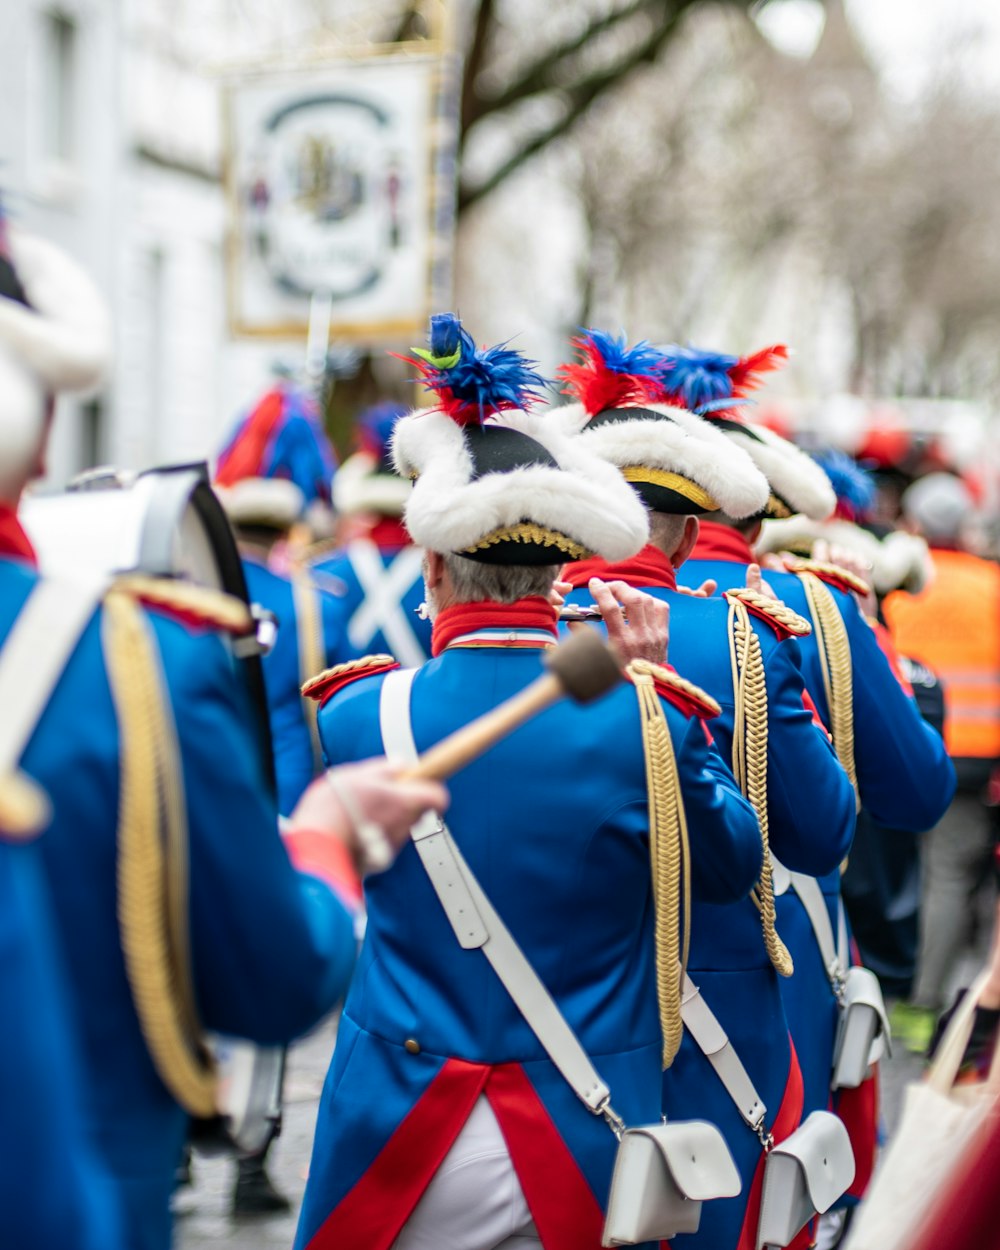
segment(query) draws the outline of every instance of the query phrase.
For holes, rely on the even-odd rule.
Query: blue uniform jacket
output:
[[[349,648],[338,660],[351,658],[356,655],[389,654],[406,667],[417,667],[430,657],[431,622],[420,618],[416,612],[424,600],[424,585],[421,570],[421,550],[415,546],[382,545],[368,539],[357,539],[332,556],[314,563],[311,569],[318,585],[338,597],[341,618],[340,633]]]
[[[408,846],[387,873],[367,879],[368,929],[323,1096],[296,1247],[388,1249],[483,1089],[497,1113],[546,1250],[597,1250],[616,1142],[605,1124],[582,1107],[524,1022],[480,951],[460,949],[414,850]],[[661,1042],[655,986],[645,767],[636,692],[626,685],[585,709],[564,701],[550,708],[452,778],[448,824],[477,877],[611,1088],[614,1107],[632,1125],[660,1119]],[[700,899],[723,903],[745,895],[760,871],[760,845],[756,819],[705,736],[703,724],[666,705],[691,832],[694,889]],[[419,671],[411,696],[417,748],[425,748],[528,685],[542,671],[540,647],[449,648]],[[320,713],[321,735],[332,764],[381,750],[378,713],[381,678],[373,675],[336,694]]]
[[[14,844],[0,841],[0,1018],[4,1022],[0,1044],[0,1115],[5,1137],[4,1165],[0,1170],[0,1245],[21,1250],[51,1250],[55,1247],[73,1247],[77,1250],[125,1250],[114,1187],[87,1139],[82,1112],[82,1081],[51,919],[38,843]]]
[[[278,627],[273,649],[261,660],[274,750],[279,812],[288,816],[317,771],[314,746],[300,689],[303,680],[316,674],[302,672],[299,628],[292,582],[288,577],[272,570],[259,560],[244,553],[243,563],[249,594],[252,601],[275,613]],[[322,632],[323,668],[357,656],[346,642],[342,608],[336,599],[317,586]]]
[[[853,669],[855,759],[861,803],[875,819],[894,828],[918,832],[933,825],[947,807],[954,791],[954,772],[940,736],[920,716],[912,699],[905,693],[852,595],[830,587],[848,632]],[[805,1113],[828,1106],[837,1008],[808,917],[794,893],[789,891],[777,900],[778,927],[795,961],[796,975],[784,986],[786,1013],[802,1066],[805,1092]],[[745,584],[746,568],[753,558],[747,543],[734,531],[703,521],[704,540],[678,572],[679,581],[693,588],[709,578],[716,580],[720,591]],[[800,640],[804,681],[825,725],[830,723],[815,635]],[[812,620],[804,589],[797,575],[768,569],[763,576],[772,589],[791,609]],[[819,875],[835,934],[840,893],[840,867]],[[698,558],[702,550],[712,553],[710,559]],[[818,810],[810,796],[807,811]]]
[[[791,638],[781,642],[772,628],[751,616],[761,647],[768,698],[768,810],[771,847],[781,860],[811,874],[825,873],[840,862],[850,845],[854,827],[854,792],[828,741],[803,705],[798,643]],[[692,913],[689,973],[728,1035],[768,1109],[767,1124],[773,1125],[788,1094],[782,1126],[797,1127],[794,1072],[780,982],[763,945],[760,915],[750,899],[727,905],[697,903]],[[763,1154],[759,1140],[744,1122],[704,1055],[686,1032],[680,1054],[663,1078],[664,1111],[670,1119],[706,1118],[720,1126],[740,1170],[744,1189],[736,1199],[706,1203],[697,1235],[676,1238],[676,1245],[731,1250],[738,1244],[744,1219],[757,1217],[752,1181]],[[712,695],[723,710],[709,725],[723,760],[732,761],[735,706],[729,644],[728,606],[720,599],[693,598],[664,586],[649,586],[628,575],[628,562],[597,573],[603,578],[625,580],[670,605],[669,660],[678,670]],[[672,580],[673,570],[661,553],[647,547],[644,559],[662,561],[664,582]],[[590,594],[584,586],[568,595],[569,603],[590,604]],[[572,565],[565,575],[574,580]]]
[[[256,749],[248,730],[250,711],[221,640],[214,632],[197,632],[162,613],[150,612],[177,727],[190,832],[190,931],[196,998],[204,1027],[269,1044],[285,1043],[314,1025],[344,993],[354,960],[352,917],[324,883],[295,872],[276,830],[276,812],[261,783]],[[88,1130],[115,1179],[124,1204],[128,1250],[167,1250],[170,1238],[168,1201],[187,1126],[186,1116],[159,1079],[142,1038],[125,971],[116,908],[116,851],[120,740],[101,645],[99,611],[85,630],[23,756],[23,767],[51,796],[54,819],[41,843],[76,1027],[82,1040]],[[37,578],[37,573],[24,563],[0,559],[0,645]]]

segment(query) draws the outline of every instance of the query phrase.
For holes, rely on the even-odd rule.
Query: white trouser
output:
[[[394,1243],[391,1250],[537,1250],[542,1244],[511,1161],[502,1132],[486,1097],[480,1095],[469,1118]]]

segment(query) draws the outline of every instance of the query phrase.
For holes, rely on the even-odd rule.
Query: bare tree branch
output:
[[[550,126],[527,139],[511,156],[483,181],[471,187],[460,186],[458,205],[460,213],[489,194],[530,158],[554,141],[569,132],[596,99],[618,84],[641,64],[654,62],[660,50],[674,33],[687,9],[698,0],[677,0],[676,6],[665,21],[621,60],[586,77],[560,93],[568,100],[567,108],[561,117]]]
[[[476,80],[481,72],[495,17],[494,0],[480,0],[472,35],[465,57],[460,105],[460,133],[463,141],[469,127],[483,114],[475,86]]]
[[[659,8],[663,0],[632,0],[632,2],[597,19],[573,38],[548,51],[536,60],[515,80],[505,86],[503,90],[477,98],[478,112],[470,120],[470,125],[481,117],[508,107],[533,95],[554,89],[558,72],[564,64],[594,39],[640,12]]]

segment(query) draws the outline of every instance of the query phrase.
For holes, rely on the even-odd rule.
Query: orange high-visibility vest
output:
[[[1000,758],[1000,565],[963,552],[934,549],[931,553],[935,575],[930,585],[918,594],[894,592],[884,600],[883,611],[899,653],[923,662],[941,678],[945,701],[945,743],[953,758]]]

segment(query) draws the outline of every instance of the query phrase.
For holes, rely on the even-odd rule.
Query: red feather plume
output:
[[[562,364],[557,371],[557,378],[564,383],[561,393],[579,401],[589,415],[593,416],[608,409],[641,405],[656,401],[661,387],[655,377],[638,374],[618,372],[609,367],[598,345],[587,335],[580,335],[572,340],[572,345],[583,358],[581,362]]]
[[[764,374],[782,368],[789,358],[789,350],[786,345],[776,344],[742,358],[729,371],[735,397],[743,397],[750,391],[754,390],[761,384]]]

